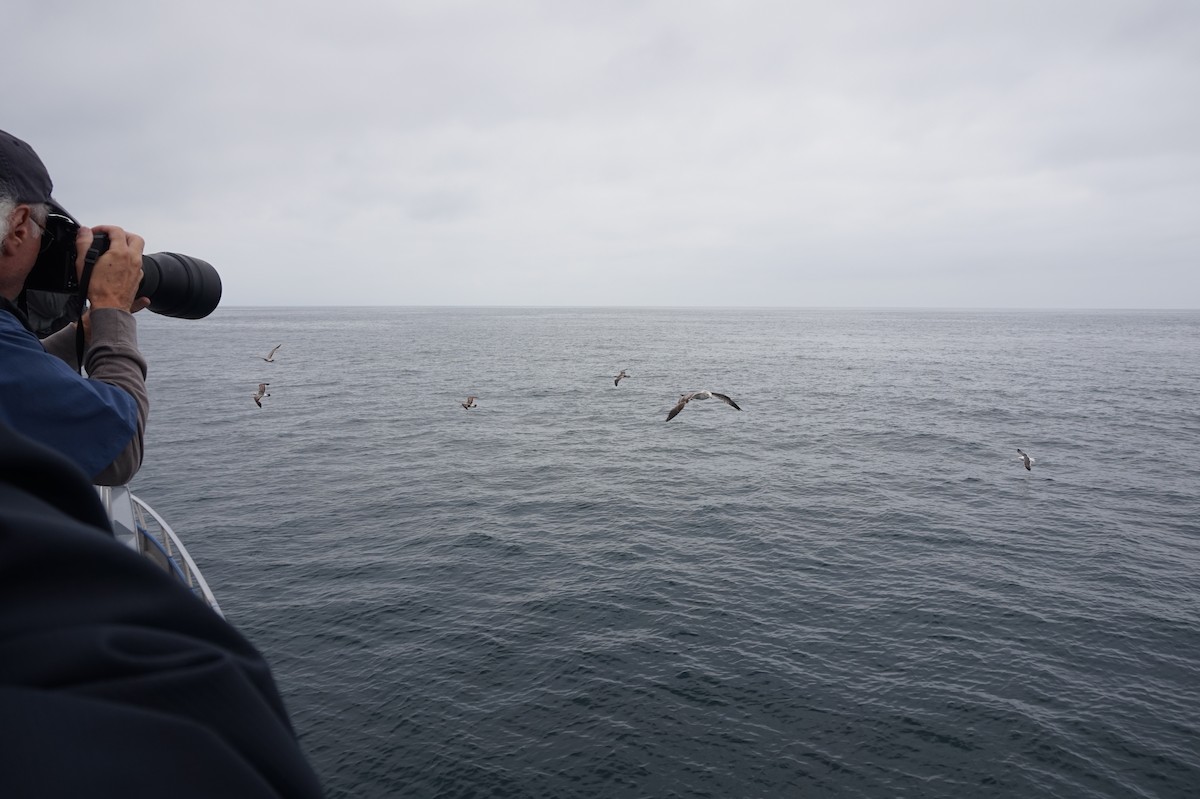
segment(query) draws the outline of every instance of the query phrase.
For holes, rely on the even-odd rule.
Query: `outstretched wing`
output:
[[[679,414],[691,398],[692,394],[683,395],[677,404],[671,409],[666,418],[666,421],[669,421]]]
[[[715,392],[711,392],[713,396],[721,400],[735,409],[741,410],[734,400],[728,396],[720,393]]]

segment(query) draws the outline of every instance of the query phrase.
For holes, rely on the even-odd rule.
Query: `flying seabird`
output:
[[[1027,471],[1031,471],[1031,466],[1034,461],[1035,460],[1019,448],[1017,450],[1020,460],[1022,460]]]
[[[626,370],[622,369],[615,377],[614,382],[614,386],[618,385],[621,379],[629,376]]]
[[[267,383],[260,383],[258,386],[258,390],[256,394],[252,395],[252,397],[258,407],[262,408],[262,404],[261,400],[266,397],[272,396],[268,393],[266,393],[266,389],[269,384]]]
[[[704,400],[715,397],[737,410],[741,410],[734,400],[728,396],[723,394],[707,390],[703,390],[686,394],[682,394],[680,400],[671,410],[666,417],[666,421],[669,421],[681,412],[688,402],[692,400]]]
[[[468,409],[478,407],[473,401],[477,398],[473,395],[468,397],[465,403],[460,403],[464,409]]]
[[[263,358],[264,361],[269,362],[273,362],[275,353],[283,345],[276,345],[270,352],[268,356]]]

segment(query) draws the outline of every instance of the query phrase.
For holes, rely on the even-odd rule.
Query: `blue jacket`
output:
[[[39,341],[12,313],[0,309],[0,420],[16,430],[62,454],[90,477],[96,476],[124,450],[137,431],[138,409],[134,398],[121,388],[96,380],[89,380],[76,373],[63,361],[47,352]]]

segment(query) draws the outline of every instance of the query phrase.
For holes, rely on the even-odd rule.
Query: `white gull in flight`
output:
[[[1019,448],[1017,450],[1020,461],[1022,460],[1027,471],[1031,471],[1031,466],[1034,461],[1035,460]]]
[[[707,390],[703,390],[682,395],[679,401],[671,410],[666,417],[666,421],[669,421],[681,412],[690,400],[706,400],[710,398],[717,398],[737,410],[741,410],[734,400],[727,395]]]
[[[261,408],[262,404],[261,400],[266,397],[272,396],[266,392],[268,383],[260,383],[258,386],[258,390],[256,394],[252,395],[252,397],[258,407]]]

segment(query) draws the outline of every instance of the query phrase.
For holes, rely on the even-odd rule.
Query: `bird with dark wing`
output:
[[[665,420],[669,421],[679,414],[690,401],[695,400],[706,400],[712,398],[716,398],[735,409],[740,411],[741,409],[733,399],[724,394],[707,390],[704,390],[681,395],[679,402],[671,409]]]
[[[1027,471],[1031,471],[1031,467],[1034,460],[1029,455],[1019,448],[1017,450],[1019,459],[1022,460]]]

